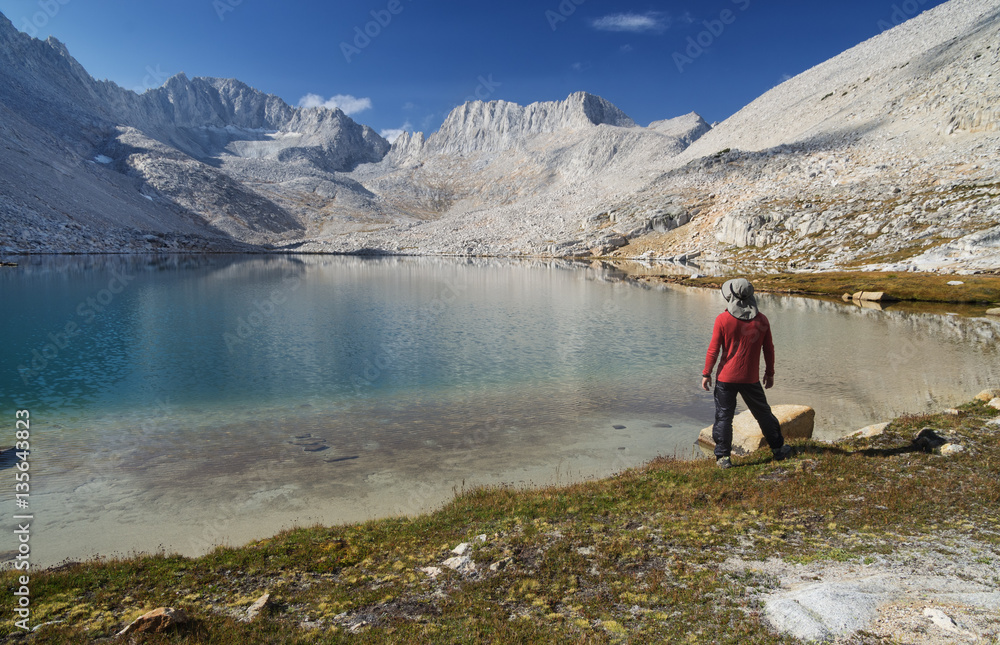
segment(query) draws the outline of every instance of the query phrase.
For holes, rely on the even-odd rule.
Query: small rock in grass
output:
[[[458,546],[451,550],[451,552],[459,556],[463,555],[470,549],[471,545],[468,543],[462,543],[458,545]]]
[[[264,593],[261,597],[256,600],[247,610],[245,618],[246,621],[252,621],[266,609],[271,606],[269,593]]]
[[[423,567],[418,570],[426,574],[433,579],[435,579],[443,572],[442,568],[429,566],[430,567]]]
[[[996,397],[991,400],[987,403],[988,406],[998,410],[1000,410],[1000,397]]]
[[[946,443],[934,451],[942,456],[953,456],[965,452],[965,447],[959,444],[951,443]]]
[[[510,564],[511,560],[510,558],[506,558],[493,563],[489,566],[489,570],[494,572],[504,569]]]
[[[890,424],[889,422],[885,422],[867,426],[856,431],[847,436],[853,438],[869,438],[882,435]]]
[[[793,468],[794,472],[800,473],[805,472],[809,472],[814,471],[818,464],[817,460],[809,459],[804,459],[796,462]]]
[[[971,635],[971,633],[961,628],[956,621],[939,609],[933,608],[925,608],[922,613],[926,617],[935,625],[943,630],[954,634]]]
[[[946,283],[950,286],[960,286],[965,284],[964,282],[960,281],[950,281]]]
[[[188,622],[189,618],[184,610],[165,607],[160,607],[137,618],[117,634],[118,637],[130,634],[147,633],[163,633]]]
[[[956,417],[961,415],[961,411],[957,409],[953,408],[950,409],[942,410],[942,414],[949,416],[956,416]]]
[[[476,565],[474,561],[468,556],[457,556],[445,560],[442,564],[445,566],[461,573],[470,573],[475,571]]]

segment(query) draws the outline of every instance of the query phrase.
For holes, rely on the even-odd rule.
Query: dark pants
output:
[[[752,383],[727,383],[716,381],[714,395],[716,406],[715,422],[713,428],[714,451],[717,458],[729,456],[732,448],[733,420],[737,403],[736,397],[739,393],[760,427],[765,439],[772,450],[779,450],[785,444],[780,429],[780,424],[772,412],[766,398],[764,390],[760,382]]]

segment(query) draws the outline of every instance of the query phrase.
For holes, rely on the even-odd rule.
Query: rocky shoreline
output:
[[[710,461],[682,462],[661,459],[605,480],[534,490],[482,489],[463,494],[434,514],[341,527],[298,529],[240,547],[225,547],[198,559],[162,555],[64,565],[31,575],[34,586],[46,592],[34,600],[34,633],[15,632],[9,619],[0,625],[15,642],[103,640],[121,632],[166,631],[181,643],[212,637],[217,642],[305,642],[316,637],[334,642],[363,635],[369,642],[438,642],[466,635],[486,641],[565,642],[684,639],[696,624],[697,639],[734,643],[827,642],[848,645],[900,642],[928,645],[994,643],[1000,634],[1000,600],[995,573],[1000,557],[1000,523],[995,462],[1000,453],[1000,390],[989,390],[970,403],[936,414],[901,418],[830,444],[797,439],[793,458],[778,464],[762,450],[734,459],[735,468],[720,472]],[[0,573],[9,587],[16,572]],[[156,605],[162,608],[132,624]]]

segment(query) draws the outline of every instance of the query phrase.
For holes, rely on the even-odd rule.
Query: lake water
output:
[[[53,564],[65,559],[163,549],[195,556],[221,543],[238,544],[296,525],[326,524],[426,511],[464,487],[501,483],[523,485],[568,482],[606,475],[662,455],[691,457],[697,432],[713,419],[712,397],[698,388],[713,318],[723,309],[720,295],[702,290],[650,289],[615,280],[614,270],[562,263],[313,256],[76,256],[20,258],[20,267],[1,269],[3,362],[0,374],[8,432],[0,446],[13,445],[15,409],[31,411],[31,491],[28,511],[14,509],[13,457],[8,451],[0,460],[9,537],[15,513],[32,512],[32,563]],[[772,403],[803,403],[817,408],[817,437],[830,439],[894,415],[951,406],[998,382],[997,321],[860,309],[852,305],[763,295],[759,303],[772,321],[777,352],[777,383],[768,395]]]

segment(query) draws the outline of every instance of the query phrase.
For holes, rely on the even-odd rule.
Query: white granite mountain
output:
[[[377,207],[363,205],[370,194],[343,174],[360,164],[382,160],[390,145],[370,128],[357,124],[338,109],[298,109],[235,80],[172,77],[161,87],[137,94],[106,81],[95,81],[55,38],[39,41],[20,32],[0,13],[0,249],[49,251],[248,248],[300,240],[315,222],[337,210],[379,212]],[[308,199],[321,200],[324,208],[313,208]]]
[[[634,254],[668,255],[695,248],[720,258],[819,268],[850,266],[899,269],[996,270],[1000,267],[1000,56],[1000,3],[996,0],[951,0],[867,41],[779,85],[707,133],[676,158],[679,167],[656,186],[632,197],[626,208],[680,194],[700,211],[693,225],[666,238],[646,240],[629,250]]]
[[[846,266],[990,271],[1000,267],[1000,112],[1000,0],[951,0],[780,85],[713,129],[695,113],[641,127],[607,100],[581,91],[561,100],[522,106],[503,101],[472,101],[454,109],[436,133],[405,133],[391,144],[337,110],[296,108],[234,80],[175,77],[159,88],[139,94],[91,78],[57,40],[32,40],[0,16],[0,250],[91,250],[261,247],[338,252],[684,258],[819,269]]]

